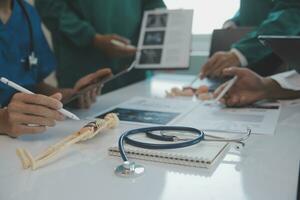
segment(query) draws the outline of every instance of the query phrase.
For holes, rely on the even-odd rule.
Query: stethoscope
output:
[[[35,46],[34,41],[33,26],[28,13],[23,2],[23,0],[17,0],[17,4],[18,2],[25,16],[26,20],[28,24],[29,34],[30,39],[29,46],[29,54],[26,58],[21,60],[22,63],[25,63],[25,69],[28,71],[32,69],[34,67],[38,65],[38,59],[36,56],[34,49]]]
[[[157,127],[153,127],[134,129],[126,132],[121,135],[118,142],[118,146],[119,150],[123,163],[115,169],[115,175],[123,177],[136,177],[141,175],[145,172],[145,168],[141,165],[129,160],[125,151],[124,144],[125,142],[130,145],[142,148],[149,149],[173,149],[182,148],[194,145],[202,141],[211,141],[228,142],[240,144],[243,146],[245,145],[244,141],[250,137],[251,133],[251,129],[247,128],[247,133],[244,137],[233,139],[226,138],[214,136],[206,134],[201,130],[189,127],[173,126],[159,126]],[[135,140],[129,137],[130,136],[143,133],[148,137],[152,139],[160,141],[168,142],[170,143],[161,144],[147,143]],[[181,133],[188,133],[195,136],[194,137],[182,138],[176,135],[176,133]],[[206,136],[211,138],[213,139],[206,138]],[[172,133],[171,135],[166,133]]]

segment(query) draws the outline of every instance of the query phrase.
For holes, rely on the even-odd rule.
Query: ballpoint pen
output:
[[[191,81],[187,87],[191,87],[191,89],[193,85],[199,78],[200,74],[198,75]]]
[[[117,40],[113,39],[110,41],[113,45],[120,47],[131,49],[135,49],[137,48],[129,44],[126,44]]]
[[[215,99],[214,101],[217,102],[222,98],[224,97],[224,96],[230,89],[235,83],[237,80],[237,76],[235,76],[230,80],[228,81],[225,87],[221,92]]]
[[[2,78],[1,76],[0,81],[3,83],[17,90],[18,91],[28,94],[34,94],[34,93],[13,82],[3,77]],[[80,120],[76,115],[62,108],[58,110],[60,113],[72,119],[76,120]]]

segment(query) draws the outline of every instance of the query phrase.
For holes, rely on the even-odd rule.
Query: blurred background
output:
[[[223,19],[227,19],[232,18],[234,13],[238,10],[240,2],[239,0],[222,0],[220,3],[220,0],[164,0],[169,10],[170,9],[194,9],[193,31],[192,29],[193,38],[191,54],[190,67],[188,70],[168,71],[168,73],[175,73],[192,74],[194,75],[199,72],[199,66],[202,65],[207,58],[210,45],[211,32],[215,29],[221,28],[225,20]],[[53,85],[55,85],[55,79],[53,75],[52,75],[46,80]],[[45,27],[44,30],[51,47],[51,36]],[[34,0],[29,0],[30,2],[34,4]],[[217,15],[211,13],[218,13]],[[160,73],[160,71],[155,73]],[[226,5],[226,7],[223,6]]]

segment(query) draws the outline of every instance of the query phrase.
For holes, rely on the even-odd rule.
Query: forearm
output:
[[[264,85],[267,87],[265,88],[266,94],[266,99],[282,99],[280,100],[289,99],[293,99],[300,98],[300,91],[297,91],[284,89],[274,80],[270,78],[265,78],[264,81]]]
[[[300,8],[296,8],[284,9],[274,12],[270,13],[267,19],[261,23],[262,24],[252,32],[248,34],[241,40],[233,45],[232,47],[238,49],[247,59],[249,66],[272,54],[272,50],[269,48],[262,45],[257,38],[260,35],[297,35],[300,33],[300,29],[298,25],[300,21]]]

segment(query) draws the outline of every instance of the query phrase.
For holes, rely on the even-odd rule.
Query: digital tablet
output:
[[[93,90],[93,89],[98,87],[102,87],[107,83],[114,80],[119,77],[131,71],[136,65],[136,61],[133,61],[129,67],[121,71],[114,75],[105,77],[97,82],[86,86],[86,87],[83,88],[71,97],[63,102],[64,104],[65,105],[70,103],[77,99],[81,96],[89,91]]]
[[[210,49],[209,56],[210,57],[217,52],[222,51],[229,51],[231,48],[232,44],[239,41],[240,40],[250,32],[253,30],[253,27],[238,27],[240,28],[230,29],[215,29],[212,34],[211,43]]]
[[[264,44],[264,45],[270,47],[276,55],[278,55],[284,62],[288,64],[292,67],[296,67],[300,70],[300,36],[277,36],[271,35],[273,36],[267,35],[262,35],[257,38]]]

